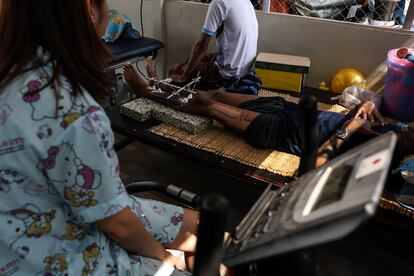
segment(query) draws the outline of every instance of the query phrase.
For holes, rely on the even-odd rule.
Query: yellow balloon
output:
[[[350,86],[361,83],[362,81],[366,80],[364,75],[358,70],[354,68],[343,68],[336,72],[332,78],[331,83],[331,88],[332,92],[340,94],[342,93],[344,89]],[[361,87],[365,88],[366,84],[362,84]]]

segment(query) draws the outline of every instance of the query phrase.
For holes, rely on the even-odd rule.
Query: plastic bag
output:
[[[395,170],[392,172],[395,173],[400,172],[402,176],[408,183],[413,184],[414,184],[414,155],[410,155],[403,159],[399,167]]]
[[[373,92],[361,87],[361,85],[366,83],[366,81],[363,81],[363,82],[353,85],[344,89],[343,93],[339,96],[333,97],[332,100],[340,99],[339,100],[339,104],[349,109],[353,109],[354,108],[363,102],[369,100],[371,100],[379,106],[380,102],[380,96],[377,95]]]

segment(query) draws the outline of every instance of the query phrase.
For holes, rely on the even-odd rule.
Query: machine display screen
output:
[[[350,176],[354,168],[354,165],[347,164],[343,164],[333,169],[328,178],[314,205],[313,206],[311,211],[314,211],[331,203],[340,200],[343,196],[347,184]]]

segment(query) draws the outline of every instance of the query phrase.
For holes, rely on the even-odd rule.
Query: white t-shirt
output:
[[[217,38],[217,54],[216,62],[220,73],[224,78],[236,77],[240,77],[248,72],[255,59],[257,51],[258,29],[258,24],[255,12],[250,0],[213,0],[210,4],[202,31],[204,34],[212,36],[216,34],[223,23],[224,25],[223,31]]]

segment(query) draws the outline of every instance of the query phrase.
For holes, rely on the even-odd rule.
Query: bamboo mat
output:
[[[383,194],[380,199],[379,206],[384,209],[394,211],[408,218],[413,219],[414,219],[414,211],[411,210],[405,207],[398,203],[394,198],[393,194],[389,191],[385,190]]]
[[[150,132],[163,137],[174,140],[192,147],[216,154],[236,161],[249,166],[264,170],[286,177],[292,177],[299,166],[300,158],[294,155],[270,149],[264,150],[258,149],[248,144],[238,135],[226,129],[218,122],[214,122],[213,126],[205,131],[194,135],[168,124],[164,123],[158,126],[151,128]],[[274,92],[262,89],[259,94],[262,96],[280,96],[289,101],[299,103],[299,98],[286,94]],[[342,106],[323,103],[318,103],[318,110],[337,112],[345,112],[348,110]]]

